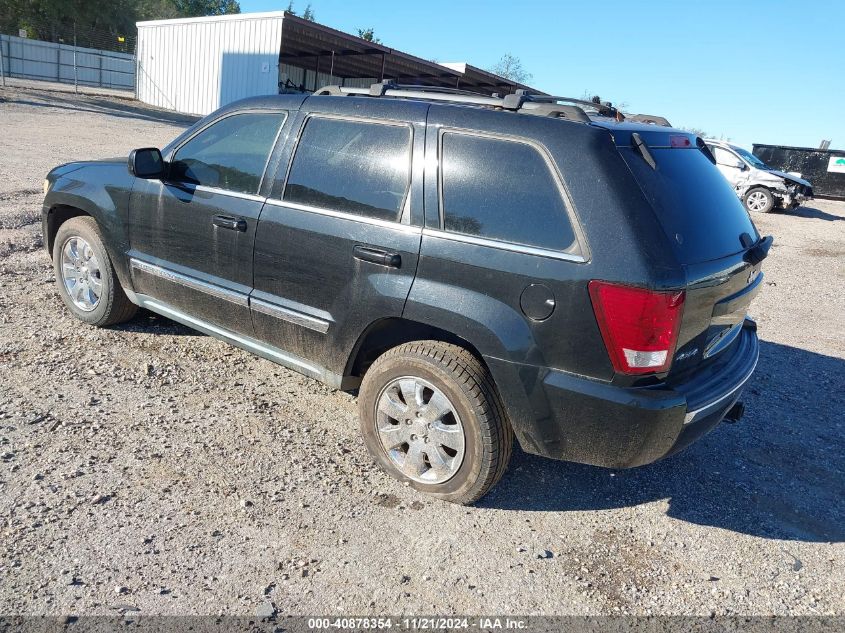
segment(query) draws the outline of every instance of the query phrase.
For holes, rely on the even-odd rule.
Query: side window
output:
[[[721,148],[711,146],[710,148],[713,153],[716,160],[717,164],[729,166],[733,166],[737,163],[737,159],[734,155],[727,151]]]
[[[412,131],[409,126],[362,122],[313,117],[309,119],[299,141],[283,194],[283,200],[325,209],[345,212],[367,217],[395,221],[399,219],[410,179]]]
[[[245,113],[226,117],[200,132],[177,150],[170,168],[170,180],[190,183],[250,194],[257,194],[267,160],[279,129],[287,114],[283,112]]]
[[[546,161],[536,148],[526,143],[458,133],[444,133],[442,139],[442,164],[441,179],[442,211],[445,230],[468,235],[561,251],[570,250],[576,239],[559,186]]]

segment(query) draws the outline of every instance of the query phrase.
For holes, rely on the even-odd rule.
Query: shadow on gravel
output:
[[[479,507],[558,512],[618,508],[665,499],[669,502],[668,516],[681,520],[766,538],[816,542],[845,542],[845,360],[763,341],[758,369],[745,391],[746,417],[736,425],[724,424],[685,451],[652,465],[629,470],[611,470],[555,461],[533,456],[516,449],[509,469],[497,487],[478,503]]]
[[[786,211],[780,210],[777,213],[784,215],[794,215],[800,217],[812,219],[819,219],[829,221],[845,221],[845,217],[829,213],[813,207],[800,206],[795,209]]]
[[[140,309],[137,314],[132,320],[118,325],[112,326],[114,330],[137,333],[162,334],[180,336],[194,336],[201,337],[206,335],[198,331],[187,327],[179,323],[144,309]]]
[[[53,93],[48,95],[38,95],[44,100],[33,100],[14,97],[7,99],[8,103],[38,107],[55,108],[100,114],[122,118],[129,118],[162,123],[180,124],[186,127],[197,121],[199,117],[142,106],[133,101],[128,99],[124,101],[118,98],[113,99],[88,95],[63,97]]]

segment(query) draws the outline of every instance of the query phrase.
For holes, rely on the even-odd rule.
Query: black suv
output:
[[[502,97],[376,83],[370,90],[330,87],[314,95],[257,97],[234,103],[202,119],[164,149],[136,149],[126,160],[71,163],[52,170],[46,182],[42,224],[61,296],[76,318],[98,327],[129,320],[141,306],[343,390],[359,389],[360,426],[367,448],[386,471],[415,488],[453,502],[471,503],[487,492],[505,472],[515,435],[525,452],[618,469],[647,464],[683,448],[727,418],[741,415],[740,393],[758,361],[758,340],[746,308],[761,285],[760,265],[772,241],[762,239],[701,140],[686,132],[648,123],[649,117],[626,117],[605,105],[519,93]]]

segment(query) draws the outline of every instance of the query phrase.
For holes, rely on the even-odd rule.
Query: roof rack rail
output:
[[[558,117],[570,120],[588,123],[593,122],[584,110],[576,106],[563,105],[552,103],[535,103],[530,101],[523,104],[518,110],[520,112],[533,115]]]
[[[456,89],[428,86],[409,86],[396,84],[388,81],[374,83],[368,88],[358,88],[333,85],[326,86],[313,93],[317,95],[348,96],[361,96],[418,98],[439,101],[446,101],[496,107],[502,107],[502,98],[484,95]]]
[[[515,94],[525,97],[528,101],[533,102],[554,104],[565,103],[572,104],[578,107],[583,111],[583,106],[596,111],[600,115],[619,119],[619,117],[626,118],[609,102],[602,102],[598,100],[589,101],[582,99],[568,97],[564,96],[540,95],[529,93],[522,89],[518,89]]]
[[[592,121],[580,105],[584,105],[596,110],[601,114],[616,116],[616,110],[608,104],[598,104],[570,98],[531,94],[520,88],[516,93],[502,96],[495,94],[489,96],[455,88],[415,85],[403,85],[386,80],[372,85],[368,88],[358,88],[328,85],[313,94],[336,96],[351,95],[381,97],[413,98],[485,106],[535,115],[559,117],[574,121],[588,123]]]
[[[626,120],[637,122],[652,124],[665,127],[672,127],[671,123],[664,117],[655,115],[641,114],[626,114],[625,116]]]

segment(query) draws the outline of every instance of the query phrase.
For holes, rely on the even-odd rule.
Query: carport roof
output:
[[[280,60],[294,65],[305,66],[312,70],[317,69],[318,59],[320,71],[347,78],[365,78],[392,79],[399,83],[457,87],[467,90],[486,92],[511,93],[520,88],[535,92],[539,92],[529,87],[466,64],[443,65],[379,44],[282,12],[284,18]]]

